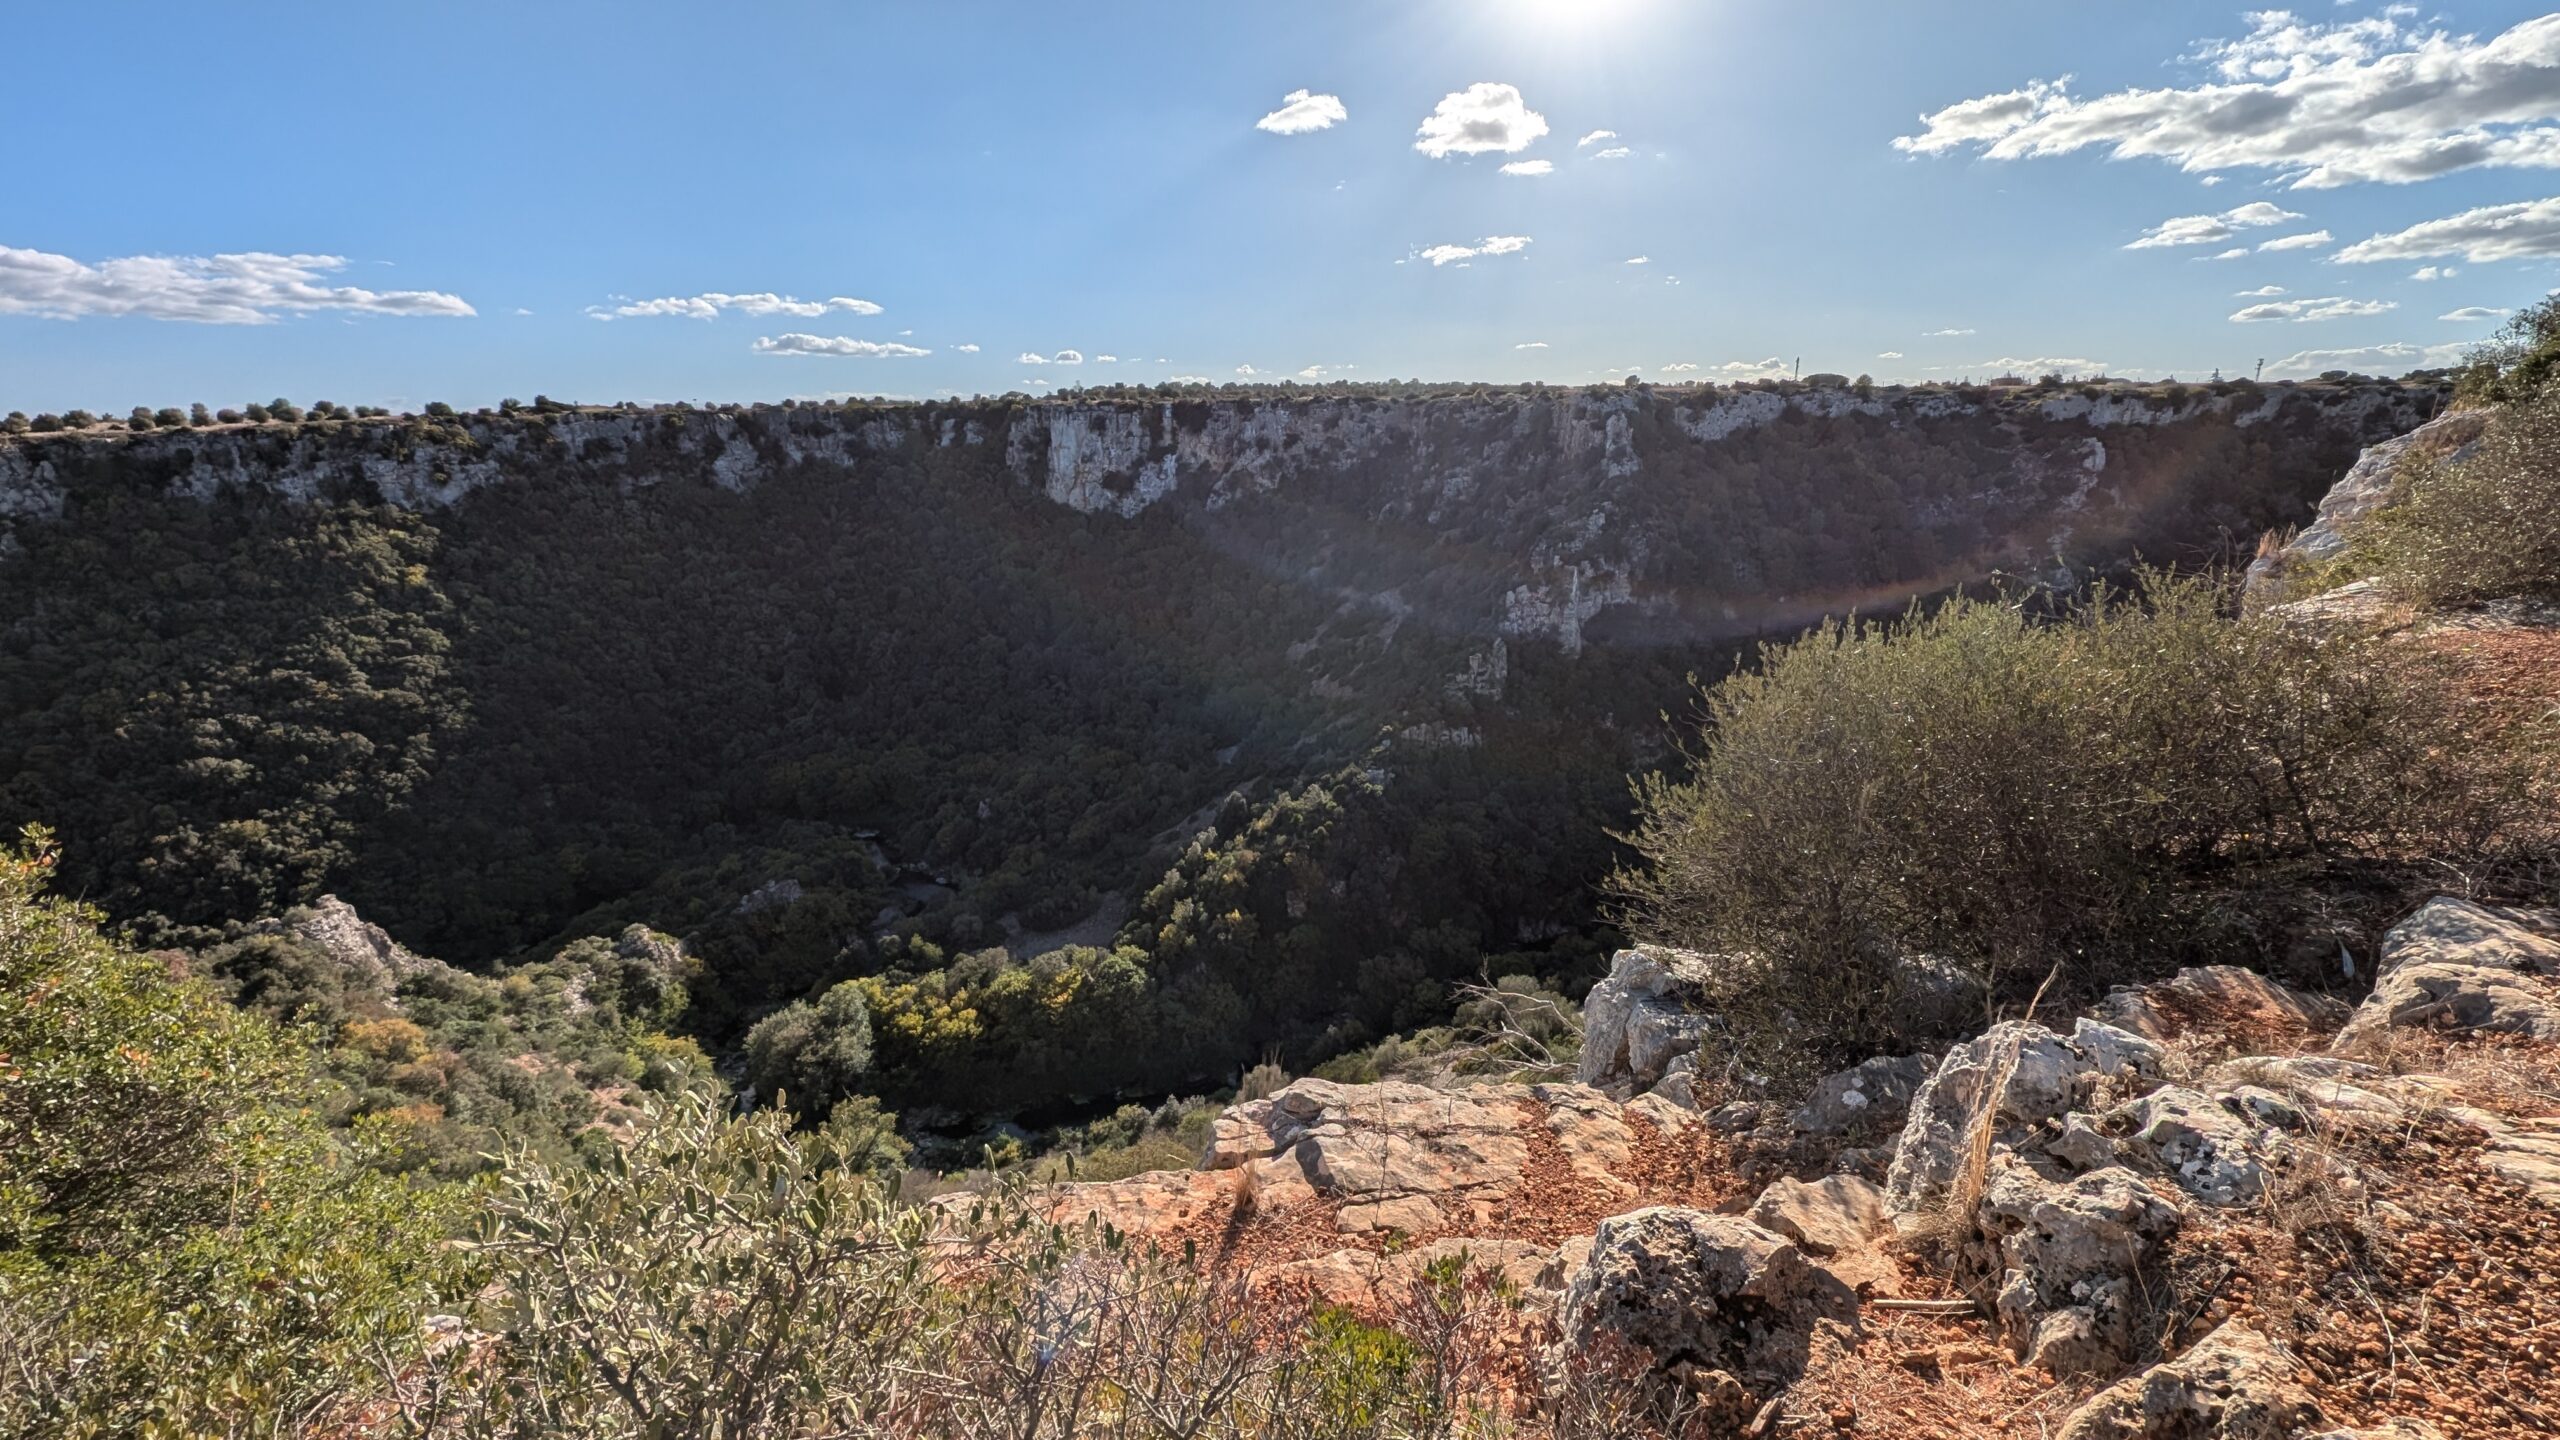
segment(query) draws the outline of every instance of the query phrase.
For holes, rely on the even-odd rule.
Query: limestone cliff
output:
[[[2211,542],[2209,531],[2295,513],[2344,454],[2409,429],[2442,403],[2437,391],[2385,385],[2054,389],[1624,388],[1491,390],[1413,396],[1355,392],[696,409],[602,409],[18,437],[0,443],[0,554],[21,525],[53,518],[110,475],[205,499],[232,488],[266,489],[297,500],[350,495],[417,509],[461,506],[482,489],[583,472],[632,490],[684,479],[742,492],[802,466],[926,485],[991,474],[1085,516],[1131,523],[1163,516],[1219,537],[1247,563],[1291,567],[1349,596],[1419,607],[1431,624],[1484,637],[1545,638],[1571,654],[1592,639],[1744,632],[2004,571],[2032,574]]]

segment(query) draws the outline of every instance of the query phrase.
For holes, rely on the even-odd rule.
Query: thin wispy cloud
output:
[[[2438,317],[2441,321],[2463,323],[2481,322],[2502,319],[2511,312],[2502,308],[2479,306],[2460,307]]]
[[[1541,350],[1550,348],[1547,342],[1527,342],[1516,344],[1513,348],[1520,351],[1533,350]]]
[[[296,313],[327,312],[396,316],[469,317],[477,312],[457,294],[425,290],[380,291],[326,282],[350,262],[332,255],[247,252],[206,257],[136,256],[89,263],[49,252],[0,246],[0,312],[67,320],[122,317],[221,325],[264,325]]]
[[[633,300],[617,297],[621,303],[588,307],[585,313],[593,318],[608,321],[627,318],[681,318],[712,320],[727,310],[756,317],[786,316],[811,319],[834,312],[866,316],[882,314],[882,307],[868,300],[839,296],[821,300],[805,300],[769,292],[742,294],[708,292],[694,296]]]
[[[874,341],[840,336],[828,337],[796,332],[756,339],[751,347],[755,353],[768,355],[847,358],[911,358],[930,354],[929,350],[893,341]]]
[[[1471,245],[1443,244],[1416,251],[1411,258],[1426,260],[1435,268],[1481,256],[1499,256],[1519,253],[1533,242],[1530,236],[1492,236],[1483,238]]]
[[[1545,117],[1528,108],[1519,90],[1511,84],[1480,82],[1445,96],[1419,126],[1413,148],[1432,158],[1485,153],[1516,153],[1550,132]]]
[[[1518,177],[1540,177],[1552,174],[1555,168],[1551,161],[1542,159],[1506,163],[1500,167],[1500,174]]]
[[[1585,134],[1576,141],[1577,148],[1587,148],[1600,142],[1617,139],[1619,135],[1614,130],[1604,129],[1596,129]]]
[[[2262,242],[2255,248],[2260,252],[2284,252],[2314,249],[2330,244],[2334,238],[2330,231],[2322,230],[2279,237]]]
[[[1300,89],[1286,95],[1280,107],[1263,116],[1254,127],[1259,130],[1280,135],[1297,135],[1326,129],[1347,119],[1347,109],[1337,96]]]
[[[1924,333],[1923,338],[1941,338],[1964,337],[1973,335],[1977,332],[1972,328],[1945,328]]]
[[[2218,214],[2175,217],[2155,225],[2124,247],[2129,250],[2223,243],[2234,237],[2241,228],[2264,227],[2304,218],[2299,214],[2260,200]]]
[[[2353,299],[2334,296],[2273,301],[2246,307],[2228,316],[2234,323],[2285,322],[2311,322],[2347,318],[2363,318],[2384,313],[2395,308],[2397,302]]]
[[[1608,161],[1628,158],[1634,153],[1630,147],[1616,146],[1594,151],[1590,157],[1594,160]]]
[[[2470,168],[2560,168],[2560,14],[2536,17],[2488,39],[2417,28],[2412,15],[2390,14],[2321,25],[2274,9],[2251,14],[2252,32],[2239,39],[2205,43],[2190,58],[2208,67],[2212,77],[2192,86],[2121,90],[2083,99],[2069,93],[2067,80],[2040,81],[1958,102],[1922,117],[1922,129],[1892,142],[1907,154],[1940,155],[1965,148],[2001,162],[2101,149],[2115,159],[2156,158],[2193,173],[2239,170],[2265,171],[2293,189],[2321,189],[2357,183],[2411,183]]]
[[[2440,368],[2458,363],[2465,357],[2471,346],[2459,343],[2422,346],[2404,342],[2394,342],[2369,347],[2304,350],[2268,364],[2267,375],[2284,378],[2313,376],[2334,370],[2394,374],[2414,369]]]

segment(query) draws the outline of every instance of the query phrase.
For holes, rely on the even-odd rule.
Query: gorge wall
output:
[[[684,938],[700,964],[683,1027],[717,1051],[775,1005],[859,980],[879,1028],[878,1093],[895,1104],[1006,1113],[1078,1097],[1199,1085],[1273,1048],[1302,1063],[1447,1018],[1452,982],[1500,963],[1564,979],[1606,954],[1595,906],[1628,813],[1628,774],[1669,762],[1695,693],[1767,633],[2000,576],[2036,584],[2242,555],[2265,529],[2297,521],[2364,448],[2428,417],[2434,389],[2374,384],[1875,391],[1835,388],[1343,391],[703,409],[596,409],[0,438],[0,824],[56,827],[65,882],[147,943],[202,947],[332,892],[415,951],[480,970],[642,925]]]

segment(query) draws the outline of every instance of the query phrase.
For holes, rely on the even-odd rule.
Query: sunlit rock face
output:
[[[2131,549],[2203,543],[2187,531],[2298,519],[2359,450],[2414,426],[2441,401],[2435,390],[2396,386],[1923,388],[1771,385],[1742,388],[1682,387],[1201,394],[699,409],[605,409],[27,436],[0,441],[0,554],[14,526],[59,516],[76,492],[112,474],[207,500],[227,490],[264,490],[298,503],[346,497],[415,509],[457,508],[491,486],[602,479],[628,490],[694,482],[742,495],[778,480],[845,484],[888,495],[974,484],[1016,487],[1097,522],[1182,524],[1211,535],[1237,559],[1483,642],[1547,643],[1572,656],[1601,641],[1676,641],[1782,627],[1999,573],[2065,577]]]

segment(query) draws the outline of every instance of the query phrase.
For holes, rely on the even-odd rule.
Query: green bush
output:
[[[2472,452],[2457,462],[2418,460],[2406,464],[2394,498],[2358,531],[2354,548],[2397,590],[2426,605],[2509,597],[2560,597],[2560,391],[2547,390],[2500,408]]]
[[[1765,651],[1760,665],[1705,692],[1708,731],[1690,777],[1644,779],[1631,840],[1644,862],[1616,877],[1634,924],[1649,938],[1733,957],[1718,969],[1734,1059],[1773,1075],[1910,1045],[1950,964],[1998,996],[2015,996],[2056,969],[2065,989],[2087,989],[2173,964],[2261,957],[2287,927],[2293,887],[2341,866],[2413,867],[2438,856],[2477,868],[2515,833],[2533,800],[2521,766],[2471,745],[2438,665],[2424,652],[2361,634],[2307,635],[2264,617],[2226,620],[2210,583],[2152,576],[2136,595],[2104,595],[2069,616],[2042,623],[2014,605],[1957,600],[1890,624],[1834,624]]]
[[[812,1115],[824,1114],[862,1089],[873,1059],[872,1022],[860,984],[848,981],[830,988],[815,1005],[800,1000],[758,1022],[746,1038],[748,1080],[762,1096],[778,1097]]]
[[[373,1133],[340,1144],[310,1111],[310,1057],[265,1021],[227,1005],[208,988],[99,937],[95,912],[44,895],[51,853],[39,831],[23,849],[0,856],[0,1169],[0,1374],[0,1434],[151,1437],[292,1435],[419,1355],[422,1317],[472,1288],[467,1265],[442,1243],[461,1219],[459,1191],[409,1187],[369,1168]]]
[[[835,1125],[799,1135],[772,1109],[730,1119],[713,1100],[696,1096],[661,1108],[629,1145],[596,1165],[553,1166],[527,1157],[510,1168],[475,1248],[498,1272],[480,1321],[498,1330],[497,1344],[475,1360],[458,1355],[420,1377],[401,1397],[412,1425],[433,1413],[469,1436],[709,1439],[716,1436],[854,1434],[912,1437],[1231,1436],[1270,1440],[1375,1440],[1496,1434],[1495,1342],[1518,1305],[1491,1270],[1453,1256],[1384,1291],[1384,1314],[1367,1320],[1252,1286],[1238,1267],[1199,1266],[1096,1225],[1051,1225],[1020,1191],[998,1191],[964,1208],[898,1209],[841,1147]]]

